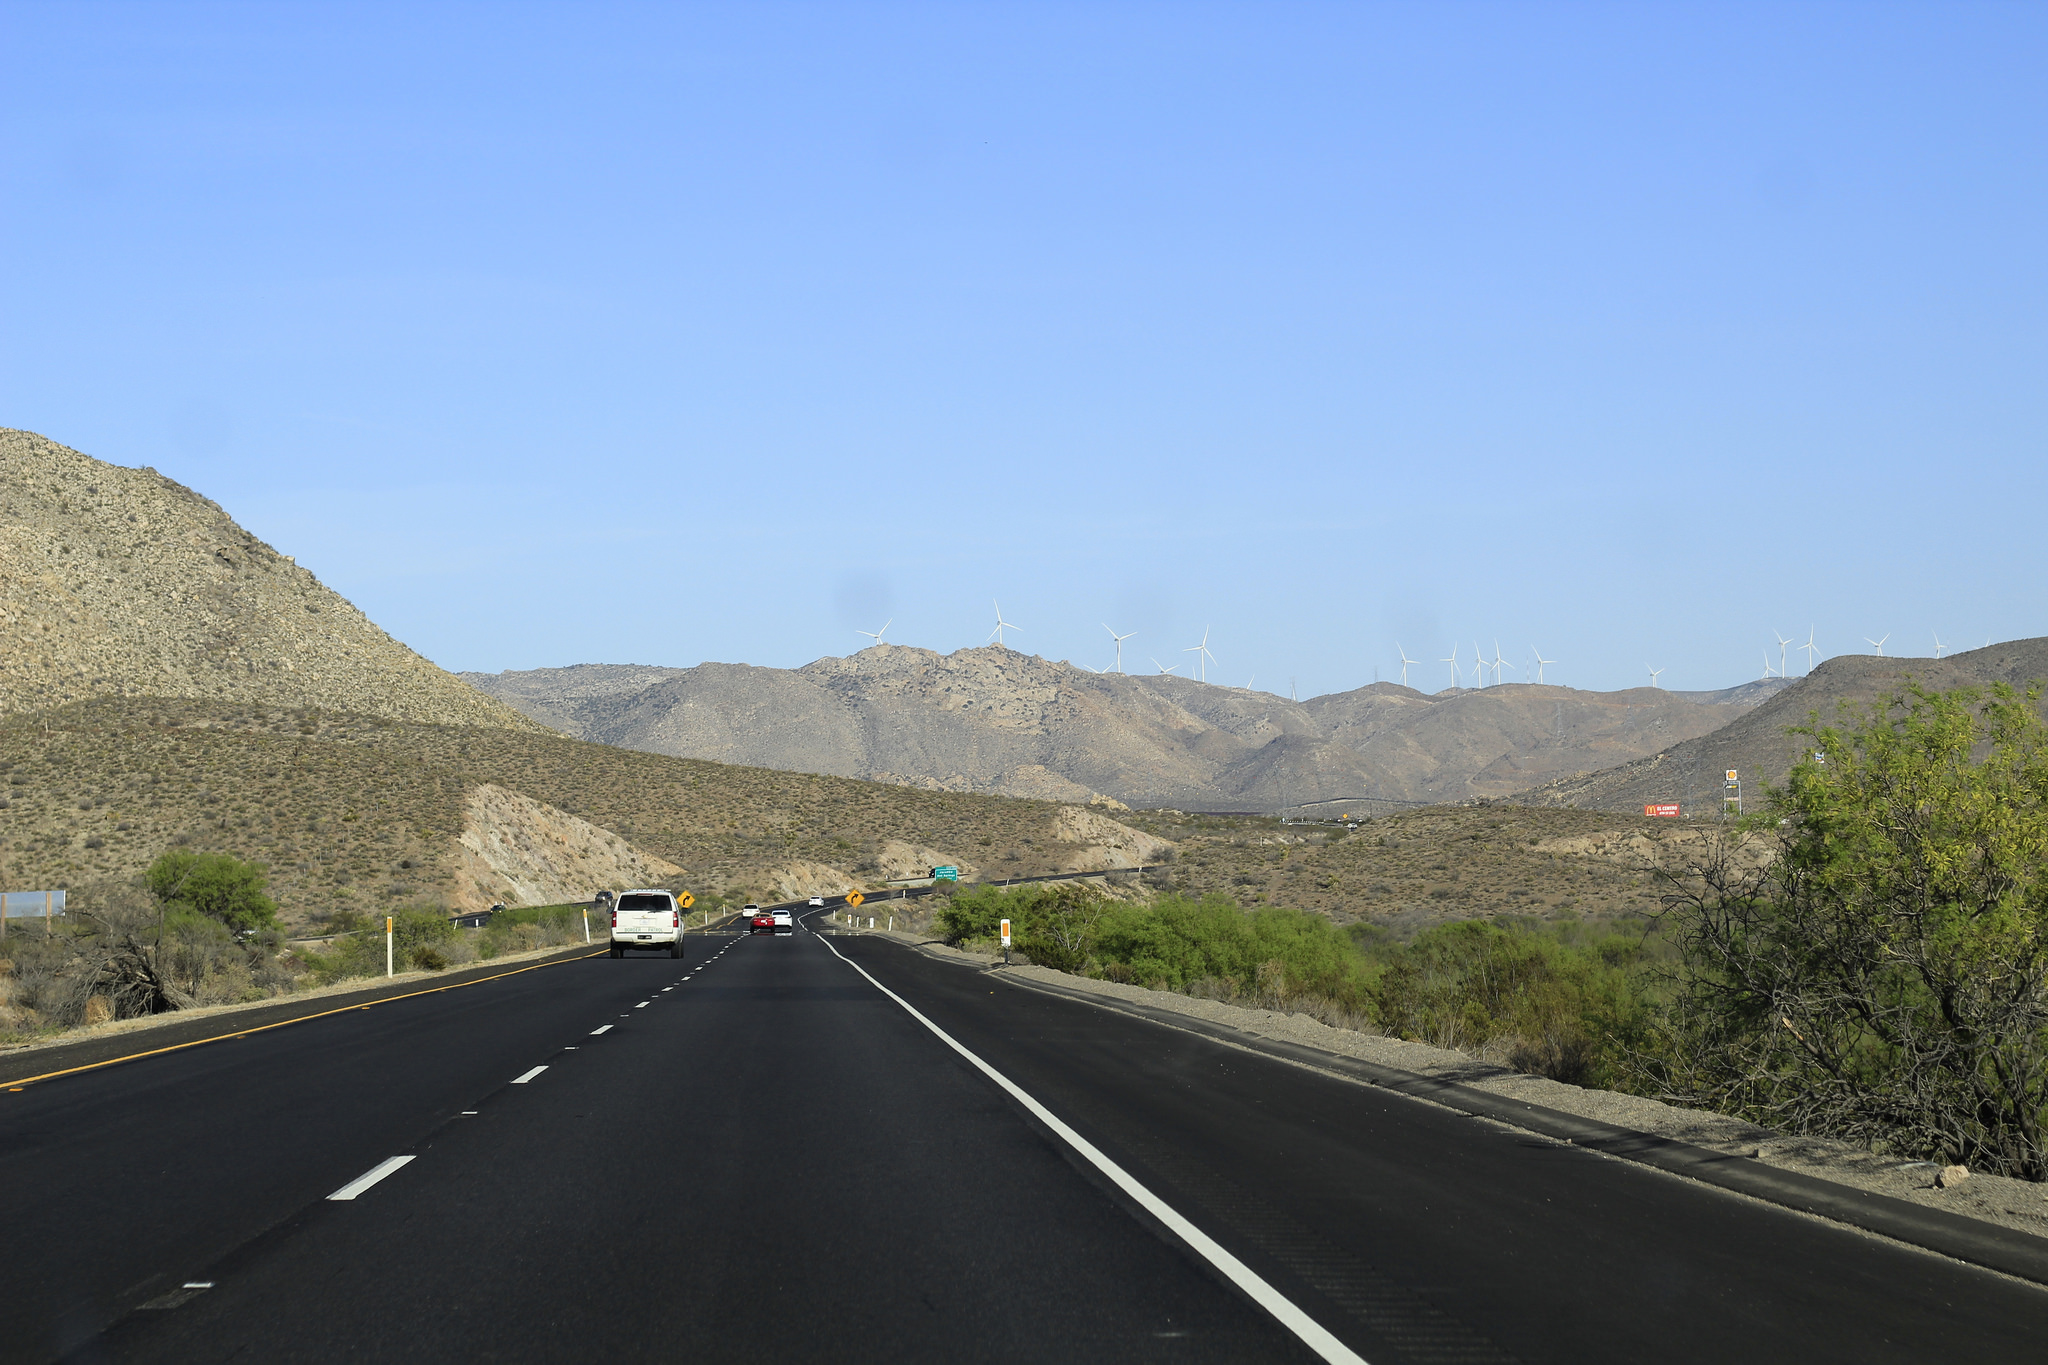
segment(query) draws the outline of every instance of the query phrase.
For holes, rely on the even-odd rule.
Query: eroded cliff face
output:
[[[1176,847],[1173,843],[1127,826],[1093,810],[1071,807],[1058,811],[1054,818],[1055,837],[1074,847],[1063,856],[1062,870],[1069,871],[1140,867],[1158,863]]]
[[[303,568],[236,524],[217,504],[150,469],[119,467],[29,433],[0,427],[0,714],[44,709],[96,697],[203,698],[322,709],[420,722],[540,731],[543,727],[435,666],[395,640]]]
[[[498,786],[483,783],[470,793],[457,851],[457,874],[450,900],[454,909],[480,909],[501,901],[509,905],[544,905],[589,900],[597,890],[659,885],[683,876],[685,869],[641,851],[616,834],[566,812]]]

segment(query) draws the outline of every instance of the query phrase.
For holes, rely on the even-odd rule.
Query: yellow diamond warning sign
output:
[[[855,891],[848,894],[846,898],[846,903],[850,906],[858,906],[863,903],[864,897],[860,891]]]

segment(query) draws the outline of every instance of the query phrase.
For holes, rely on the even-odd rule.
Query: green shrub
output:
[[[145,883],[152,897],[167,910],[187,908],[236,930],[268,928],[276,924],[276,904],[265,892],[269,871],[264,864],[244,861],[226,853],[198,853],[185,849],[173,849],[160,855],[144,873]]]
[[[1646,1040],[1652,1024],[1652,1004],[1642,976],[1630,969],[1644,956],[1641,935],[1564,925],[1464,921],[1433,926],[1404,946],[1380,946],[1375,952],[1382,965],[1375,996],[1380,1023],[1393,1035],[1476,1052],[1505,1046],[1507,1061],[1518,1069],[1579,1085],[1611,1086],[1622,1077],[1627,1054]]]
[[[1360,1012],[1369,1011],[1374,968],[1326,917],[1283,907],[1263,907],[1246,912],[1225,896],[1212,894],[1197,900],[1168,894],[1145,906],[1118,906],[1104,915],[1095,932],[1095,954],[1101,976],[1176,989],[1213,978],[1237,990],[1259,987],[1263,968],[1266,989],[1290,995],[1315,995]]]

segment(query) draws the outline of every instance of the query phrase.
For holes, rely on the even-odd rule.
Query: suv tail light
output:
[[[672,912],[672,927],[680,928],[680,912]]]
[[[616,928],[617,922],[617,911],[615,907],[610,913],[610,921],[611,927]]]

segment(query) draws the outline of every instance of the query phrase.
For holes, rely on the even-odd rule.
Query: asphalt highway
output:
[[[7,1177],[0,1356],[21,1361],[705,1360],[1586,1362],[2001,1361],[2036,1358],[2048,1333],[2048,1291],[1645,1168],[931,959],[881,937],[778,937],[692,936],[689,959],[599,956],[0,1093],[0,1155]]]

